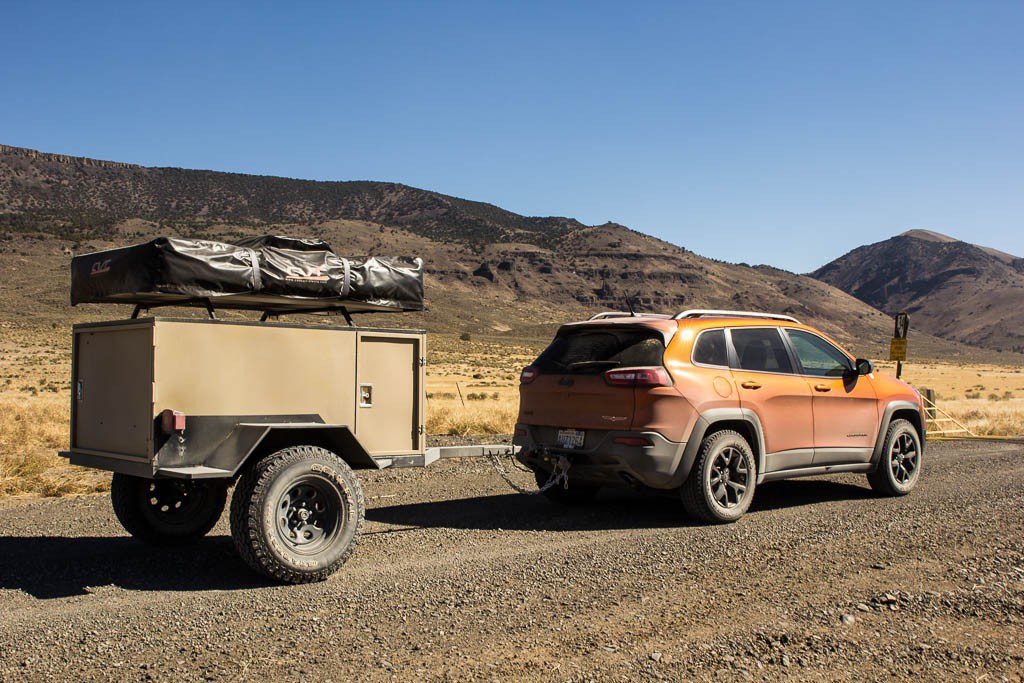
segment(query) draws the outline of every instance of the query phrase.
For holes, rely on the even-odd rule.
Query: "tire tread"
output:
[[[131,536],[144,543],[156,546],[169,546],[182,545],[194,542],[209,533],[219,520],[226,505],[227,485],[220,487],[211,487],[216,498],[209,518],[186,535],[170,535],[162,533],[148,522],[140,509],[137,489],[145,479],[114,472],[111,482],[110,500],[116,517],[122,526]]]
[[[874,470],[868,473],[867,478],[872,490],[880,495],[888,497],[898,497],[908,495],[913,488],[903,490],[896,487],[890,477],[886,460],[895,433],[907,426],[918,435],[918,445],[920,449],[920,437],[915,426],[908,420],[900,418],[891,422],[887,430],[883,445],[883,450],[878,463]],[[919,468],[923,458],[923,451],[919,456]]]
[[[697,457],[686,480],[680,490],[680,495],[684,509],[688,515],[697,520],[713,524],[726,524],[736,521],[736,519],[725,519],[715,513],[707,499],[704,489],[703,473],[706,462],[719,442],[727,438],[741,439],[750,448],[745,437],[736,431],[728,429],[722,429],[705,438],[701,446]],[[755,482],[757,474],[756,465],[752,472]],[[757,486],[753,482],[750,486]]]
[[[231,501],[230,512],[230,525],[234,544],[243,561],[252,569],[276,581],[292,584],[319,582],[325,580],[347,561],[355,549],[364,524],[365,497],[358,479],[347,463],[335,454],[322,448],[313,446],[292,446],[263,457],[240,477]],[[312,572],[301,572],[282,566],[272,554],[256,525],[259,518],[263,492],[270,486],[279,472],[290,465],[305,460],[329,461],[347,481],[355,494],[354,514],[356,519],[356,528],[352,539],[342,554],[329,565]]]

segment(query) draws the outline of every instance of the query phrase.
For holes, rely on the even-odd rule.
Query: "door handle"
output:
[[[747,389],[755,390],[761,388],[762,385],[760,383],[753,381],[746,381],[742,382],[740,386]]]
[[[831,391],[831,387],[827,385],[823,384],[818,384],[814,386],[815,390],[819,392],[827,392]]]

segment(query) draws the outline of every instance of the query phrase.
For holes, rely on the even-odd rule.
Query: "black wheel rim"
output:
[[[708,482],[711,493],[716,503],[723,508],[728,509],[738,507],[745,497],[749,484],[749,471],[744,454],[737,448],[730,446],[725,446],[714,458],[708,471]]]
[[[308,475],[293,481],[279,498],[275,510],[275,527],[279,538],[293,551],[302,554],[316,554],[331,544],[343,528],[347,511],[341,493],[333,482],[317,475]]]
[[[889,457],[890,468],[894,481],[901,486],[905,486],[912,482],[918,471],[920,459],[920,452],[916,441],[909,432],[902,432],[896,435],[890,448]]]
[[[194,513],[204,506],[208,492],[205,486],[198,486],[188,482],[156,479],[149,481],[144,493],[146,497],[146,507],[151,516],[163,524],[172,526],[176,525],[191,524],[194,520]]]

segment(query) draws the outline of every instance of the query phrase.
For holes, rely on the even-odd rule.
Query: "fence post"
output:
[[[925,413],[926,419],[934,421],[936,416],[935,405],[935,393],[933,389],[925,388],[923,391],[923,396],[925,400]]]

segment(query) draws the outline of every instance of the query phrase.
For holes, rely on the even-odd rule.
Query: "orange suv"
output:
[[[603,486],[628,485],[641,489],[679,492],[687,513],[710,522],[736,521],[749,507],[758,483],[786,478],[845,472],[865,472],[874,491],[890,496],[907,495],[920,477],[925,436],[923,403],[916,389],[898,379],[874,373],[870,361],[854,358],[824,334],[788,316],[734,311],[691,310],[673,316],[603,312],[587,321],[562,325],[553,341],[521,375],[520,409],[513,442],[521,448],[518,458],[534,471],[540,486],[568,464],[567,486],[548,487],[544,493],[561,503],[588,500]]]

